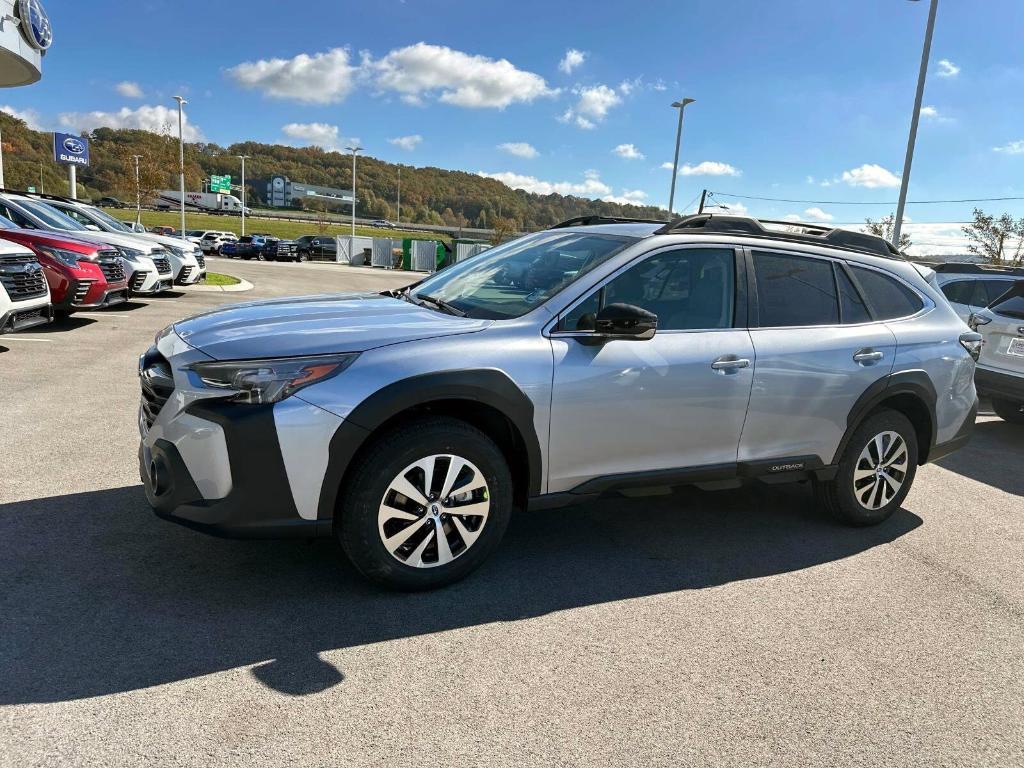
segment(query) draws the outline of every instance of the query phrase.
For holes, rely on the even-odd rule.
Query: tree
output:
[[[968,246],[969,251],[993,264],[999,265],[1020,266],[1024,257],[1024,218],[1015,221],[1008,213],[1004,213],[998,219],[975,207],[973,212],[974,222],[966,226],[961,229],[971,242]]]
[[[878,236],[889,242],[891,242],[895,227],[895,215],[891,213],[879,221],[875,221],[869,218],[865,218],[865,227],[868,233]],[[912,241],[907,233],[901,231],[898,248],[899,250],[904,251],[912,245]]]
[[[512,237],[515,232],[515,223],[513,220],[501,217],[494,217],[492,221],[493,231],[491,239],[492,245],[498,245]]]

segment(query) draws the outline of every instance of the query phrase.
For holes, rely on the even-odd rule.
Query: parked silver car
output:
[[[513,508],[548,508],[626,490],[694,484],[723,486],[747,480],[812,481],[825,508],[854,526],[882,522],[898,508],[911,487],[918,464],[944,456],[968,441],[978,406],[973,377],[980,344],[934,287],[883,240],[862,233],[702,214],[669,223],[582,217],[496,247],[396,293],[315,296],[240,304],[174,323],[141,358],[140,471],[150,503],[162,517],[217,533],[242,536],[335,535],[363,575],[397,589],[422,589],[446,584],[474,570],[499,545]]]
[[[980,394],[991,399],[994,411],[1003,419],[1011,423],[1024,424],[1024,279],[1007,284],[1007,290],[988,305],[970,317],[969,326],[983,335],[983,347],[976,374],[977,387]]]

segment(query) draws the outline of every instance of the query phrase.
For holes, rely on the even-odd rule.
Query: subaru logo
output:
[[[85,150],[85,144],[81,141],[72,137],[68,137],[63,140],[63,147],[69,152],[73,154],[82,154]]]
[[[17,8],[21,31],[28,43],[39,51],[44,52],[49,48],[52,42],[52,29],[49,18],[40,0],[18,0]]]

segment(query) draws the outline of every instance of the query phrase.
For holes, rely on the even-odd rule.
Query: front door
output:
[[[734,464],[751,387],[754,360],[751,339],[745,327],[746,305],[736,312],[738,276],[736,252],[730,247],[674,247],[651,253],[625,267],[562,315],[551,336],[554,356],[554,372],[549,445],[549,492],[567,491],[591,479],[633,473]],[[620,302],[642,307],[658,315],[658,331],[651,340],[599,340],[592,335],[594,317],[602,306]]]

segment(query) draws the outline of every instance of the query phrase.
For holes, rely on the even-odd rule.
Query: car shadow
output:
[[[87,326],[98,321],[93,318],[74,315],[70,315],[65,317],[57,317],[53,322],[35,326],[19,332],[25,334],[43,334],[64,332]]]
[[[127,301],[108,307],[102,308],[102,311],[110,313],[123,312],[130,312],[144,307],[148,305],[138,298],[133,297]]]
[[[169,299],[179,298],[182,296],[186,295],[186,292],[178,289],[161,291],[163,292],[145,296],[147,301]]]
[[[923,523],[905,509],[875,528],[850,528],[832,522],[817,511],[807,487],[766,487],[709,493],[691,489],[652,499],[607,499],[571,509],[515,515],[503,545],[475,574],[448,589],[408,595],[383,591],[357,578],[333,541],[236,541],[213,538],[155,518],[146,504],[141,485],[0,505],[0,534],[6,552],[0,560],[0,704],[62,701],[128,691],[253,664],[253,677],[277,691],[298,696],[341,684],[345,674],[319,657],[320,652],[496,622],[513,621],[577,607],[788,573],[852,556],[902,537]]]
[[[965,447],[935,462],[938,466],[1011,494],[1024,496],[1024,473],[1019,472],[1019,458],[1024,441],[1024,426],[1012,424],[1000,419],[977,421],[970,441]]]

